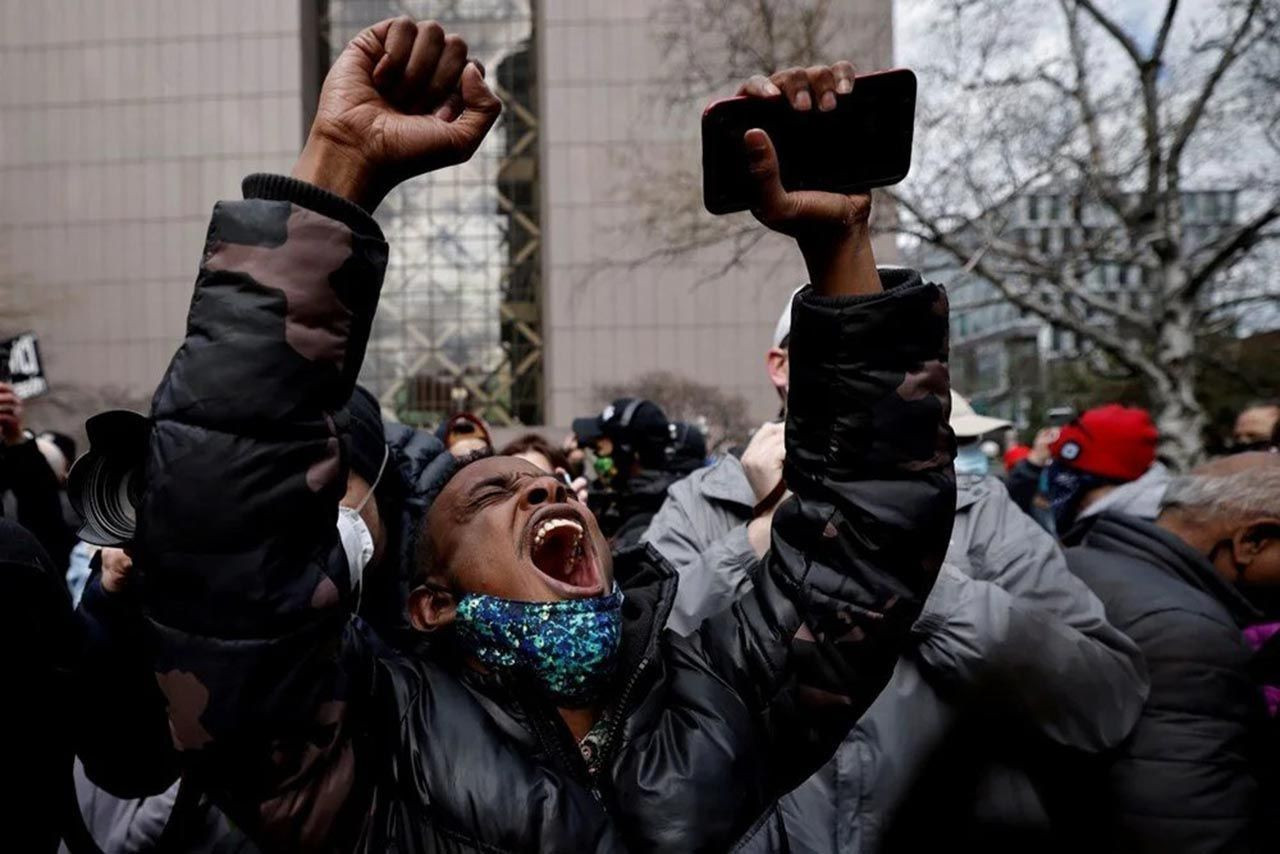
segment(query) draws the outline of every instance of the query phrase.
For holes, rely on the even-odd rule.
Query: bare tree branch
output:
[[[1271,292],[1267,293],[1254,294],[1218,301],[1206,307],[1203,313],[1206,317],[1212,316],[1246,306],[1263,303],[1273,304],[1280,299],[1280,292]]]
[[[1009,302],[1062,328],[1072,331],[1085,340],[1092,341],[1134,372],[1153,378],[1160,376],[1160,370],[1132,342],[1088,322],[1088,318],[1076,314],[1060,302],[1034,298],[1034,290],[1017,286],[983,262],[983,249],[973,250],[958,243],[953,235],[931,227],[909,200],[896,196],[901,205],[926,228],[928,242],[949,254],[966,269],[992,284]]]
[[[1146,64],[1148,60],[1143,56],[1140,48],[1135,40],[1116,22],[1104,13],[1090,0],[1075,0],[1076,5],[1086,11],[1122,48],[1129,56],[1135,65],[1140,68]]]
[[[1179,124],[1169,149],[1168,161],[1171,168],[1177,168],[1186,145],[1195,131],[1220,81],[1243,53],[1241,46],[1250,29],[1261,4],[1261,0],[1251,0],[1244,16],[1223,50],[1216,65],[1206,78],[1200,91]]]
[[[1151,54],[1151,61],[1158,64],[1162,62],[1169,35],[1175,19],[1179,0],[1170,0],[1166,8]]]
[[[1157,83],[1159,67],[1158,58],[1144,57],[1136,41],[1115,21],[1104,13],[1090,0],[1074,0],[1077,6],[1082,9],[1111,36],[1130,58],[1138,72],[1142,98],[1142,121],[1147,167],[1140,205],[1131,208],[1124,219],[1127,225],[1134,226],[1144,220],[1159,194],[1162,157],[1160,103]],[[1171,25],[1174,10],[1167,9],[1165,15]]]
[[[1183,294],[1190,298],[1195,298],[1214,274],[1263,239],[1263,230],[1271,223],[1280,218],[1280,199],[1274,199],[1271,205],[1233,233],[1230,238],[1216,248],[1208,259],[1189,274],[1183,287]]]
[[[1089,80],[1089,70],[1082,38],[1079,29],[1076,7],[1070,5],[1069,0],[1061,0],[1061,5],[1067,21],[1068,40],[1075,76],[1075,85],[1068,91],[1079,107],[1088,144],[1090,169],[1087,173],[1098,194],[1123,221],[1127,221],[1128,213],[1125,201],[1107,167],[1098,116],[1090,91]]]

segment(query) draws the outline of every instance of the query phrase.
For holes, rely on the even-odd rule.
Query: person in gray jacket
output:
[[[1015,506],[1000,481],[981,470],[979,436],[1008,424],[976,415],[963,399],[953,398],[952,426],[958,439],[956,521],[945,565],[913,630],[918,642],[912,654],[901,659],[890,682],[829,763],[783,802],[794,852],[922,850],[920,834],[890,832],[896,817],[939,771],[938,755],[977,719],[984,734],[1001,733],[1011,755],[1025,756],[1031,747],[1096,752],[1119,745],[1137,722],[1148,693],[1146,666],[1135,644],[1107,622],[1102,603],[1068,569],[1057,542]],[[769,541],[763,537],[782,491],[782,426],[770,424],[759,429],[740,459],[729,456],[677,483],[643,537],[677,567],[680,585],[668,626],[686,634],[747,591]],[[995,764],[970,775],[965,791],[945,790],[951,807],[985,815],[968,819],[983,843],[1008,827],[1029,823],[1038,834],[1048,822],[1030,780],[1021,770]],[[781,321],[770,354],[770,375],[785,397],[785,355],[785,324]],[[955,839],[962,829],[935,821],[931,829]]]

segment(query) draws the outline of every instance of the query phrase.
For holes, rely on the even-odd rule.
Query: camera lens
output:
[[[68,474],[67,493],[73,507],[84,521],[78,536],[86,542],[101,546],[118,546],[130,543],[135,536],[139,504],[145,484],[144,474],[146,449],[151,430],[150,420],[138,413],[126,410],[115,410],[95,415],[86,422],[86,431],[90,444],[89,451],[78,459]]]
[[[127,542],[132,539],[136,529],[137,505],[140,497],[138,472],[130,466],[107,456],[102,456],[93,461],[86,475],[83,492],[81,496],[82,510],[88,533],[109,542],[98,544],[111,545]]]

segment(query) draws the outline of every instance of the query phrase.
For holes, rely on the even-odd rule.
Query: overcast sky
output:
[[[943,13],[948,4],[939,0],[895,0],[895,54],[901,64],[908,65],[929,55],[930,44],[933,38],[929,31],[929,25]],[[1145,46],[1150,44],[1166,4],[1157,0],[1101,0],[1098,6],[1119,22]],[[1198,6],[1202,10],[1213,5],[1211,0],[1192,0],[1184,4],[1180,16],[1194,15]],[[1052,2],[1043,2],[1042,7],[1053,16],[1053,24],[1059,24],[1060,12]]]

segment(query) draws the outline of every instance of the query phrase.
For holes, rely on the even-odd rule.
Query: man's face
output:
[[[426,521],[426,534],[432,540],[435,565],[460,591],[523,601],[555,601],[604,595],[614,587],[610,551],[593,515],[562,482],[528,462],[515,457],[493,457],[470,463],[451,479],[432,506]]]
[[[1261,406],[1244,410],[1239,415],[1235,423],[1233,434],[1234,441],[1238,445],[1253,445],[1270,441],[1278,419],[1280,419],[1280,407],[1270,406]]]

